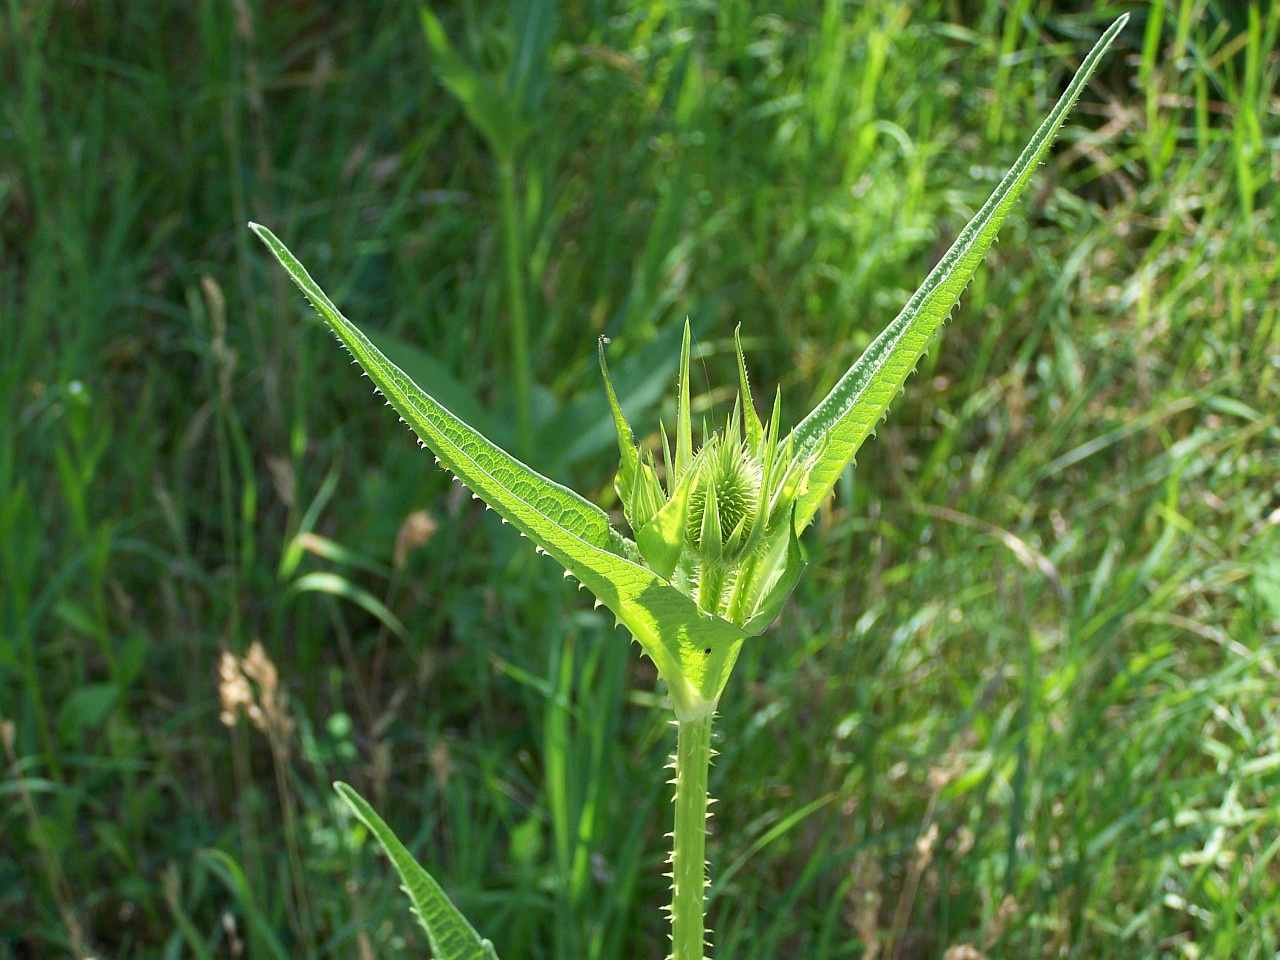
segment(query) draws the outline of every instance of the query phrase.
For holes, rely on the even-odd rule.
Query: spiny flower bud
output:
[[[616,485],[623,510],[635,536],[636,559],[678,591],[693,599],[702,610],[758,633],[774,617],[804,567],[794,523],[794,502],[811,462],[810,456],[796,456],[790,440],[780,438],[778,402],[767,427],[759,418],[753,406],[740,342],[735,334],[740,380],[739,396],[721,432],[711,433],[704,422],[702,448],[694,455],[689,380],[691,338],[687,323],[680,361],[674,445],[663,427],[661,471],[653,455],[642,455],[618,403],[601,346],[600,361],[622,455]]]
[[[762,465],[750,455],[745,445],[720,442],[715,437],[701,451],[695,468],[701,471],[689,495],[685,527],[686,540],[696,549],[702,548],[704,524],[709,496],[714,492],[721,546],[746,542],[758,512],[761,497]]]

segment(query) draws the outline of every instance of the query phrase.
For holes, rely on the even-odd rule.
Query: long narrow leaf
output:
[[[631,631],[660,670],[678,712],[698,711],[718,698],[746,633],[734,624],[701,611],[695,602],[630,557],[635,546],[612,529],[605,513],[573,491],[546,478],[488,440],[431,397],[380,352],[356,326],[346,319],[289,250],[266,227],[250,224],[391,405],[442,463],[482,500],[582,582]],[[695,624],[698,637],[688,635]]]
[[[338,781],[333,787],[357,817],[373,834],[400,875],[404,889],[427,935],[435,960],[498,960],[492,944],[481,937],[446,895],[441,887],[417,861],[370,805],[349,785]]]
[[[838,478],[875,427],[923,353],[934,334],[955,305],[994,240],[999,229],[1100,60],[1128,20],[1124,14],[1104,33],[1082,64],[1066,90],[992,194],[901,311],[813,411],[791,433],[797,458],[814,457],[807,484],[797,499],[796,512],[797,530],[803,530],[829,495]]]

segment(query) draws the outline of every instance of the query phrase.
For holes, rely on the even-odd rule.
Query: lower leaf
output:
[[[434,957],[438,960],[499,960],[491,942],[481,937],[446,895],[441,887],[414,858],[389,827],[363,798],[347,784],[337,781],[333,787],[355,815],[375,836],[402,879],[403,887],[427,935]]]

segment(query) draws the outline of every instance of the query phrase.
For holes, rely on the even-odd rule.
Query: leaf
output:
[[[373,616],[401,639],[408,638],[408,631],[399,618],[379,600],[370,593],[344,577],[330,572],[317,571],[303,575],[290,584],[288,594],[294,595],[306,592],[318,592],[340,597],[356,604]]]
[[[507,73],[507,87],[513,98],[519,105],[521,114],[527,116],[535,114],[541,107],[552,76],[550,49],[555,36],[558,19],[558,6],[555,0],[521,0],[510,5],[510,32],[514,54]]]
[[[635,560],[636,545],[613,530],[605,513],[575,492],[544,477],[484,437],[425,392],[382,354],[355,325],[346,319],[287,248],[266,227],[250,224],[396,411],[440,461],[489,506],[551,556],[601,600],[634,635],[660,671],[678,716],[691,717],[714,708],[747,633],[734,624],[699,610],[695,602]]]
[[[62,704],[57,717],[57,728],[59,736],[65,743],[70,743],[77,739],[84,731],[101,727],[119,699],[119,688],[114,682],[87,684],[74,690]]]
[[[509,99],[496,89],[492,79],[470,65],[455,50],[438,19],[429,10],[423,9],[420,13],[424,33],[442,82],[459,101],[468,120],[482,135],[501,162],[511,162],[529,132],[528,125],[520,121],[512,111]]]
[[[994,191],[897,316],[819,404],[791,433],[796,458],[815,457],[806,481],[797,498],[797,530],[805,529],[845,468],[874,429],[928,345],[932,337],[960,297],[995,238],[998,231],[1099,62],[1129,18],[1126,13],[1105,32],[1083,62],[1068,87]]]
[[[752,636],[761,633],[774,621],[797,584],[806,566],[800,546],[794,522],[789,522],[767,541],[767,547],[756,560],[764,569],[774,571],[772,578],[759,585],[758,590],[743,598],[746,609],[755,611],[744,627]],[[777,555],[784,550],[785,560]]]
[[[457,378],[446,364],[420,347],[397,337],[384,335],[380,337],[380,347],[388,357],[417,383],[431,383],[434,396],[453,412],[488,436],[497,436],[497,431],[510,424],[494,417],[472,388]],[[512,425],[510,435],[514,439],[515,431]]]
[[[1272,620],[1280,624],[1280,555],[1270,557],[1254,566],[1253,586],[1255,594],[1269,613]]]
[[[689,498],[697,476],[687,473],[677,485],[669,500],[657,510],[644,526],[635,531],[638,545],[649,566],[662,577],[669,579],[676,568],[683,550]]]
[[[483,939],[449,899],[440,886],[414,858],[389,827],[365,800],[347,784],[336,781],[334,788],[358,819],[373,833],[400,876],[406,893],[427,935],[435,960],[499,960],[490,941]]]

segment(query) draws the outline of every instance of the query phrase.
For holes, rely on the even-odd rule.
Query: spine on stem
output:
[[[677,719],[677,749],[673,782],[675,786],[672,868],[672,960],[704,960],[706,941],[704,918],[704,903],[707,881],[705,846],[708,803],[707,787],[711,748],[712,712],[690,719]]]

